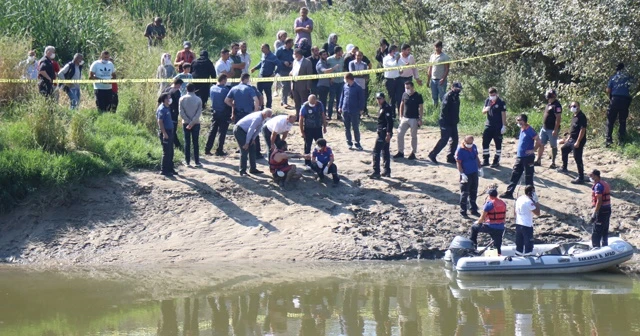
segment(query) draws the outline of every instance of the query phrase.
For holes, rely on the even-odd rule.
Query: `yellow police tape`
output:
[[[424,68],[435,65],[450,64],[473,61],[521,51],[527,49],[523,47],[516,49],[461,59],[442,62],[435,62],[418,64],[366,70],[350,72],[355,76],[365,75],[398,70],[400,71],[408,69],[419,68]],[[172,82],[173,78],[164,79],[152,78],[146,79],[123,79],[93,80],[54,80],[54,83],[61,84],[82,84],[105,83],[117,83],[121,84],[132,83],[153,83]],[[341,77],[349,72],[342,72],[338,73],[333,73],[312,75],[298,76],[254,77],[250,81],[256,83],[261,82],[270,82],[295,81],[321,79]],[[0,83],[34,83],[38,80],[24,79],[0,79]],[[185,82],[198,83],[214,83],[218,80],[214,78],[206,79],[184,79]],[[229,78],[227,82],[230,83],[239,82],[240,78]]]

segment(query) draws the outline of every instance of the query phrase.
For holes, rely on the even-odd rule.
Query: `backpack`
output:
[[[64,74],[64,78],[67,80],[72,79],[75,74],[75,65],[72,60],[71,62],[70,62],[65,65],[69,66],[68,71]],[[82,71],[82,66],[79,66],[79,69],[81,73]]]

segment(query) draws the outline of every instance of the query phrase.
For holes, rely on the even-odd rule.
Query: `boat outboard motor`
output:
[[[473,255],[476,250],[475,245],[471,240],[465,237],[460,236],[456,236],[450,244],[449,249],[451,253],[451,257],[453,265],[456,265],[458,260],[463,257],[470,256],[468,255]]]

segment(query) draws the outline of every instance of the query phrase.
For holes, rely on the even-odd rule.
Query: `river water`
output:
[[[635,278],[620,274],[597,274],[555,277],[551,276],[468,279],[459,279],[445,269],[442,262],[350,263],[226,265],[191,268],[161,267],[153,268],[90,269],[47,271],[0,268],[0,335],[41,336],[74,335],[242,335],[294,335],[298,336],[347,335],[640,335],[640,282]]]

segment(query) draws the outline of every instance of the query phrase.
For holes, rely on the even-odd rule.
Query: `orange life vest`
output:
[[[601,184],[602,185],[604,190],[602,196],[602,205],[600,206],[609,206],[611,205],[610,198],[610,187],[608,183],[603,180],[600,180],[600,181],[594,184],[592,188],[592,206],[595,207],[597,203],[596,184]]]
[[[492,224],[504,224],[506,217],[506,203],[500,199],[497,198],[491,202],[493,202],[493,208],[487,214],[486,218],[485,223]]]

